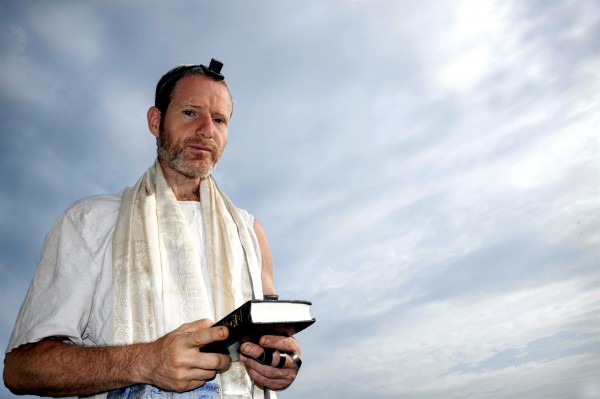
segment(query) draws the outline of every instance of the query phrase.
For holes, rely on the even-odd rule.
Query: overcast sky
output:
[[[296,382],[279,398],[417,398],[600,398],[600,296],[600,2],[591,0],[555,1],[226,1],[222,2],[74,1],[2,1],[0,6],[0,346],[4,348],[32,276],[45,234],[59,214],[77,199],[91,194],[114,193],[135,182],[155,158],[155,144],[144,119],[158,78],[171,67],[183,63],[207,64],[212,57],[221,60],[234,98],[234,112],[227,150],[214,176],[237,205],[250,211],[263,223],[275,258],[276,285],[282,297],[312,300],[317,323],[299,335],[305,364]],[[13,397],[1,386],[1,399]]]

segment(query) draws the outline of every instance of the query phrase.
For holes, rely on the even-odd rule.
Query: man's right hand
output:
[[[213,379],[218,371],[229,366],[231,359],[228,355],[200,352],[199,348],[209,343],[226,339],[228,335],[228,329],[224,327],[211,327],[214,323],[207,319],[184,324],[175,330],[160,338],[156,341],[148,344],[147,356],[142,357],[140,365],[141,377],[145,382],[156,386],[162,389],[181,392],[197,388],[203,385],[208,380]]]
[[[4,373],[4,382],[13,393],[43,396],[87,396],[142,383],[151,384],[165,390],[184,391],[199,387],[229,365],[231,360],[227,355],[199,352],[199,348],[211,342],[222,340],[228,336],[227,327],[212,327],[213,321],[205,319],[181,325],[177,329],[150,343],[105,347],[84,347],[63,342],[59,339],[51,337],[35,343],[26,344],[6,354]]]

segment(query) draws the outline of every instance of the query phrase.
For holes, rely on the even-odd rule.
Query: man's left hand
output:
[[[243,343],[240,349],[240,361],[243,362],[249,375],[254,381],[263,386],[272,390],[280,390],[288,387],[295,379],[299,369],[298,365],[289,354],[294,354],[299,357],[300,353],[300,348],[298,343],[294,338],[288,337],[267,335],[260,338],[259,345],[249,342]],[[262,364],[254,359],[261,358],[265,352],[265,348],[275,349],[270,364]]]

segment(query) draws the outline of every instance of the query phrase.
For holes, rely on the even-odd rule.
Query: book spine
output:
[[[217,324],[225,326],[229,329],[230,334],[230,338],[236,335],[236,332],[243,327],[245,323],[251,322],[250,317],[250,305],[249,303],[239,308]]]

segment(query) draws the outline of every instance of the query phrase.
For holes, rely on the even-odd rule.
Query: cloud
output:
[[[313,341],[323,341],[331,334],[330,341],[345,347],[345,351],[336,351],[333,346],[311,354],[315,361],[339,377],[335,383],[341,396],[366,395],[374,388],[370,384],[352,385],[352,374],[344,374],[342,369],[362,369],[364,380],[381,386],[377,392],[383,396],[438,397],[458,392],[479,397],[499,397],[481,388],[488,384],[501,392],[500,397],[522,397],[518,391],[532,382],[537,388],[528,387],[534,392],[549,381],[547,377],[576,358],[591,363],[597,363],[597,333],[586,333],[594,322],[593,314],[599,312],[594,300],[598,293],[596,288],[583,288],[586,284],[580,280],[570,280],[506,294],[482,295],[478,298],[444,300],[415,306],[401,305],[373,317],[347,309],[334,315],[324,315],[324,319],[348,318],[346,336],[337,336],[334,331],[321,327]],[[505,355],[514,348],[522,354],[514,360],[492,366],[492,359]],[[588,384],[592,383],[592,374],[588,372],[581,379]],[[506,384],[504,378],[508,374],[513,376],[515,384]],[[538,374],[538,379],[530,380],[526,374]],[[557,353],[557,345],[566,349],[564,353]],[[575,390],[580,389],[572,386],[561,391]],[[594,309],[594,313],[588,313],[581,309]],[[565,363],[558,362],[560,357]]]
[[[8,2],[1,23],[0,75],[0,165],[4,190],[0,191],[1,295],[2,343],[6,341],[35,264],[44,235],[57,215],[77,198],[94,193],[115,192],[133,183],[154,159],[155,143],[146,126],[145,111],[152,104],[154,86],[160,75],[175,64],[221,58],[236,103],[227,150],[214,176],[236,204],[254,213],[265,226],[275,258],[275,279],[281,297],[311,299],[318,322],[300,335],[305,365],[296,383],[284,393],[286,397],[459,398],[595,397],[600,389],[593,376],[598,366],[598,288],[600,171],[598,53],[600,23],[594,2],[345,2],[312,4],[259,2],[102,3],[41,2]]]
[[[82,3],[61,3],[57,4],[40,4],[34,7],[30,5],[28,9],[29,24],[34,29],[43,45],[47,46],[47,50],[66,57],[68,61],[78,63],[80,67],[85,67],[97,60],[103,55],[103,45],[104,27],[96,16],[96,11],[94,5]]]
[[[42,103],[48,100],[48,93],[47,89],[52,87],[52,82],[50,78],[37,63],[28,56],[27,50],[29,41],[29,32],[22,26],[18,24],[7,24],[2,27],[3,34],[2,59],[0,62],[0,67],[3,77],[0,81],[0,86],[2,87],[3,97],[10,98],[20,101],[26,106]]]

